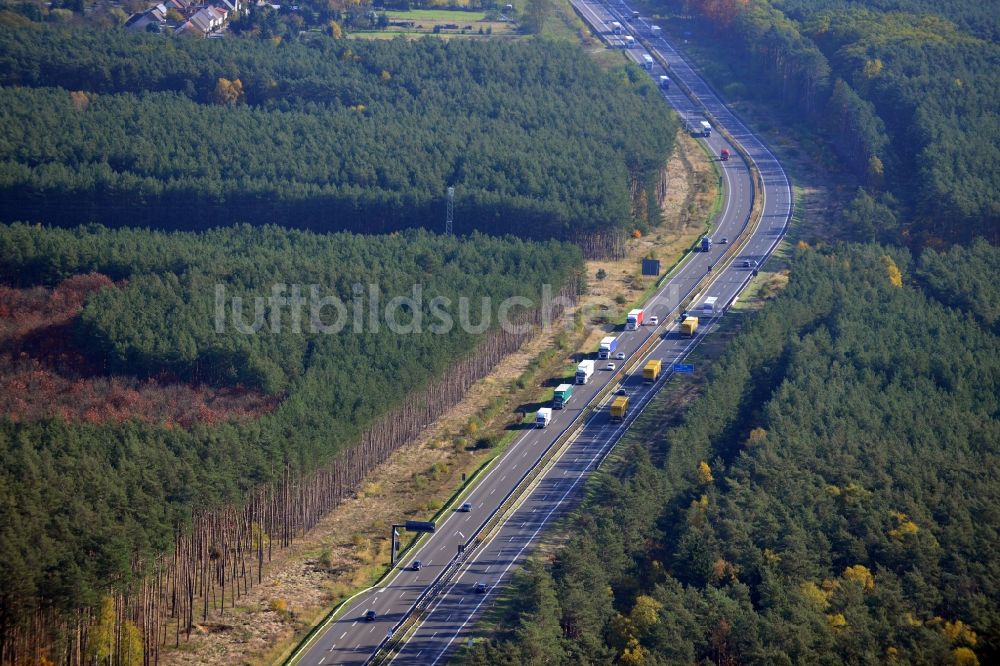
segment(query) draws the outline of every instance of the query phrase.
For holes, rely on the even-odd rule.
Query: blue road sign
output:
[[[694,372],[694,366],[689,364],[673,364],[673,371],[676,373],[685,373],[689,374]]]

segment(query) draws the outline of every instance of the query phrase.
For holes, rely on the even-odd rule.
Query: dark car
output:
[[[615,391],[615,395],[618,396],[627,396],[628,394],[625,388],[620,388]]]
[[[464,502],[461,506],[459,510],[461,512],[471,512],[472,508],[472,504],[468,502]]]
[[[722,237],[720,241],[720,244],[727,244],[728,242],[728,238],[726,237]]]
[[[422,562],[419,560],[414,560],[411,566],[412,570],[415,571],[420,571],[422,567]]]
[[[364,620],[367,622],[371,622],[377,620],[377,614],[375,610],[367,610],[364,615]]]
[[[480,582],[476,582],[473,587],[473,591],[477,593],[483,593],[487,592],[487,584]]]

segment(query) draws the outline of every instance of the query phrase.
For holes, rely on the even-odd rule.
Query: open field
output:
[[[516,24],[512,22],[487,20],[485,12],[435,9],[421,9],[405,11],[388,11],[387,15],[390,25],[383,30],[351,32],[350,37],[362,39],[390,39],[400,36],[411,38],[434,35],[444,38],[512,37],[517,35]]]

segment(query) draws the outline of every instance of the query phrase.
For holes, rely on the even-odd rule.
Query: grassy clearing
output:
[[[646,236],[630,242],[626,258],[617,261],[597,260],[588,262],[588,276],[590,283],[584,302],[595,314],[593,323],[621,325],[629,309],[648,298],[657,287],[658,278],[640,275],[641,258],[652,256],[661,260],[661,275],[665,275],[684,258],[685,254],[706,231],[720,196],[719,180],[712,161],[695,140],[680,131],[677,137],[677,149],[668,164],[666,172],[667,194],[661,205],[664,217]],[[601,281],[594,277],[601,270],[606,277]]]
[[[472,10],[468,11],[435,9],[413,9],[415,10],[401,11],[393,10],[386,12],[390,19],[396,19],[415,20],[456,23],[461,24],[476,21],[481,21],[485,19],[485,12]]]
[[[357,39],[392,39],[398,37],[411,39],[431,35],[445,39],[458,38],[472,38],[517,37],[516,24],[506,21],[488,21],[485,12],[441,9],[418,9],[405,11],[388,11],[386,14],[390,22],[389,26],[383,30],[361,31],[349,33],[349,37]]]

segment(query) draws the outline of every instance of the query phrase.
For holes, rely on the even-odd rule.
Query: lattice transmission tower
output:
[[[454,195],[455,187],[447,187],[447,207],[445,233],[447,235],[453,235],[454,207]]]

